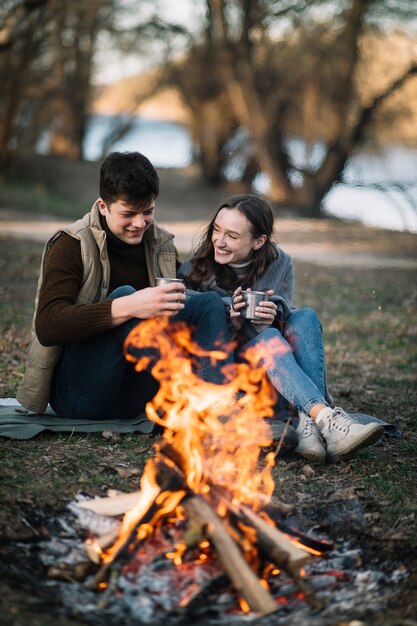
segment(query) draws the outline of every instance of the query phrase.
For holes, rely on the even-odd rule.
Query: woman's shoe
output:
[[[299,422],[296,431],[298,438],[298,444],[294,451],[299,454],[299,455],[313,462],[324,462],[326,458],[326,443],[320,430],[314,420],[304,413],[300,412],[299,415]]]
[[[323,410],[324,415],[320,415],[317,419],[317,424],[322,434],[326,441],[327,449],[327,453],[329,461],[334,462],[351,458],[358,449],[365,447],[374,443],[384,434],[384,430],[383,426],[377,423],[362,424],[358,422],[351,416],[338,406],[331,410],[330,406],[328,411]]]

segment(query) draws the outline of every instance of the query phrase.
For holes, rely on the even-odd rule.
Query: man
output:
[[[79,220],[58,232],[47,242],[43,254],[26,372],[16,398],[25,408],[38,413],[44,412],[49,403],[59,417],[92,419],[129,418],[139,415],[158,390],[158,383],[149,372],[136,372],[132,364],[123,357],[123,344],[128,334],[140,321],[157,316],[168,316],[170,321],[185,321],[193,331],[193,338],[203,348],[209,350],[220,340],[225,346],[229,339],[226,316],[221,298],[216,294],[200,294],[186,301],[185,293],[178,293],[178,284],[155,285],[156,276],[174,277],[179,264],[172,234],[158,226],[154,220],[155,206],[159,191],[159,180],[156,170],[148,159],[138,152],[114,153],[108,155],[101,166],[99,196],[89,213]],[[217,383],[222,382],[221,367],[233,360],[230,355],[222,362],[215,364],[208,358],[201,358],[197,373],[205,380]]]

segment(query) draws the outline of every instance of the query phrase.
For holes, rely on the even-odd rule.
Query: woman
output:
[[[309,308],[296,309],[292,303],[294,284],[293,264],[291,258],[272,241],[274,222],[273,213],[268,203],[258,195],[242,194],[231,198],[220,206],[207,228],[193,257],[182,263],[178,275],[185,280],[187,288],[199,291],[215,291],[221,294],[230,311],[230,322],[237,341],[237,357],[241,357],[246,349],[255,346],[262,350],[264,367],[275,389],[298,411],[299,421],[297,428],[298,444],[295,451],[311,461],[323,461],[326,457],[333,462],[351,457],[355,451],[376,441],[385,432],[381,424],[374,422],[366,424],[360,423],[339,407],[332,407],[326,384],[326,373],[321,324],[315,311]],[[270,296],[256,308],[257,321],[246,320],[241,314],[246,305],[241,290],[264,290]]]

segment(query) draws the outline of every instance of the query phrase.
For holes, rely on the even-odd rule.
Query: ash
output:
[[[336,623],[368,620],[388,607],[409,574],[403,566],[393,563],[378,564],[378,555],[364,557],[363,550],[355,539],[336,542],[333,549],[323,556],[312,556],[305,569],[305,578],[313,600],[301,595],[300,589],[291,577],[282,572],[269,578],[270,590],[277,603],[277,611],[262,618],[253,613],[245,614],[238,609],[238,600],[214,554],[196,566],[194,553],[186,554],[183,564],[178,567],[164,555],[181,537],[182,528],[179,523],[168,526],[155,538],[148,538],[138,546],[137,552],[111,567],[107,588],[101,592],[91,586],[97,567],[87,561],[83,543],[90,532],[105,532],[111,529],[112,521],[92,513],[82,519],[74,506],[51,521],[51,513],[44,513],[43,528],[49,523],[49,531],[32,542],[9,542],[10,554],[4,558],[4,548],[0,572],[24,588],[31,584],[36,588],[35,604],[39,608],[63,618],[76,618],[86,624],[113,626],[129,625],[176,626],[183,624],[217,626],[253,624],[257,626],[332,626]],[[303,532],[314,534],[304,525]],[[334,536],[321,538],[334,541]],[[43,515],[37,509],[37,519]]]

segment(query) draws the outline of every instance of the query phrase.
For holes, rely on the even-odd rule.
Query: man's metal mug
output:
[[[256,316],[255,310],[260,302],[269,300],[268,294],[262,291],[241,291],[242,295],[247,305],[246,308],[241,311],[241,316],[247,319],[252,320],[257,320],[262,319]]]
[[[155,281],[156,282],[156,286],[159,286],[174,283],[180,284],[184,284],[184,280],[177,278],[171,278],[157,277]],[[184,293],[183,290],[173,290],[172,293]],[[184,302],[181,300],[177,301],[180,302]]]

